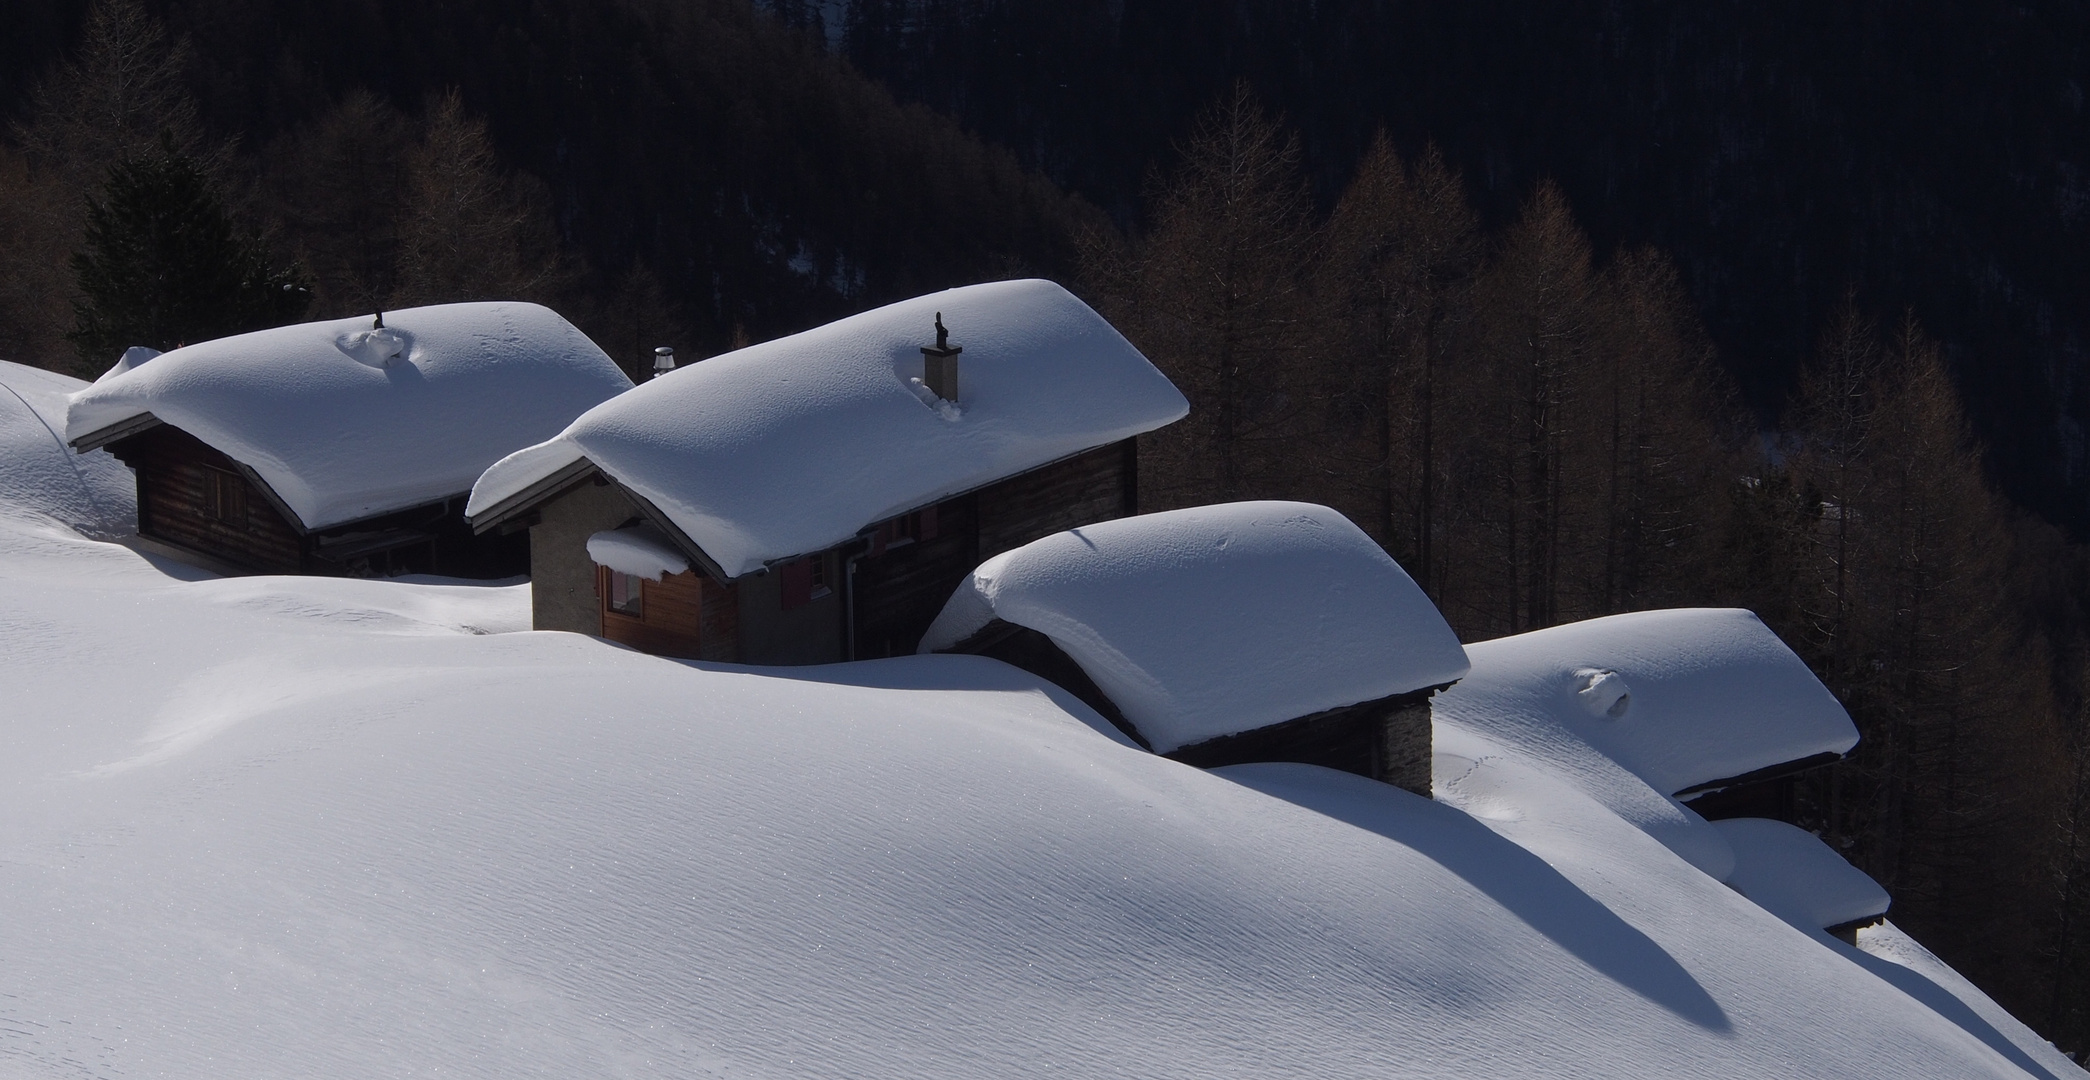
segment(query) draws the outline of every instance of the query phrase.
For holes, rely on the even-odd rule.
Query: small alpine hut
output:
[[[1031,671],[1081,698],[1135,740],[1157,753],[1201,767],[1272,761],[1304,762],[1361,774],[1428,796],[1432,742],[1429,697],[1466,675],[1466,653],[1436,608],[1406,573],[1354,524],[1329,507],[1294,502],[1247,502],[1186,509],[1100,523],[1053,535],[985,561],[959,586],[925,637],[921,651],[983,654]]]
[[[526,302],[443,305],[282,327],[195,344],[162,354],[132,348],[112,372],[72,397],[67,415],[67,439],[80,452],[104,447],[137,473],[139,536],[230,571],[367,576],[418,573],[484,578],[526,573],[529,555],[523,537],[475,537],[462,514],[473,480],[503,455],[555,434],[578,414],[631,388],[631,382],[592,341],[550,309]]]
[[[1794,778],[1803,771],[1836,761],[1856,745],[1859,735],[1847,712],[1809,668],[1757,616],[1747,610],[1697,608],[1625,613],[1469,644],[1473,672],[1437,704],[1444,714],[1486,727],[1505,717],[1533,717],[1567,729],[1662,794],[1674,797],[1706,819],[1753,817],[1791,820],[1796,816]]]
[[[951,591],[981,559],[1073,525],[1136,513],[1136,436],[1181,419],[1189,406],[1175,387],[1101,317],[1055,283],[1024,279],[969,286],[908,300],[671,371],[582,415],[560,435],[496,463],[476,485],[467,511],[476,530],[529,530],[535,627],[597,634],[660,655],[762,664],[805,664],[909,654]]]

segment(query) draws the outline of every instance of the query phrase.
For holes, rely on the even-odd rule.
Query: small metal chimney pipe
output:
[[[662,346],[655,348],[652,377],[657,378],[675,369],[676,365],[673,347]]]
[[[948,340],[948,332],[941,319],[941,313],[937,311],[935,319],[936,345],[920,347],[924,360],[924,385],[941,399],[953,402],[958,401],[958,371],[957,356],[963,351],[961,346],[951,345]]]

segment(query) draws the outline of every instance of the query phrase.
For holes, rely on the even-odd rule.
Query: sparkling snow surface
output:
[[[20,411],[0,413],[0,688],[0,1075],[11,1077],[1274,1077],[2070,1077],[2082,1075],[1890,926],[1866,932],[1867,953],[1796,929],[1685,863],[1586,791],[1577,760],[1453,727],[1437,773],[1444,802],[1303,765],[1197,771],[1135,750],[1067,695],[984,658],[939,656],[777,671],[664,661],[573,634],[491,632],[527,623],[527,588],[265,577],[199,581],[63,527],[53,504],[95,505],[61,448]]]
[[[520,301],[445,305],[385,312],[386,329],[373,329],[372,315],[283,327],[191,345],[140,362],[128,351],[119,368],[75,396],[63,429],[70,440],[148,412],[255,470],[310,529],[326,527],[467,492],[484,468],[511,451],[551,436],[587,409],[631,387],[630,382],[596,345],[550,309]]]
[[[519,451],[487,471],[474,489],[468,513],[478,514],[582,457],[651,501],[731,577],[749,573],[770,561],[834,547],[871,524],[989,482],[1171,423],[1188,412],[1182,394],[1099,315],[1057,285],[1040,279],[967,286],[912,299],[677,369],[587,413],[551,441]],[[921,389],[922,346],[932,344],[938,311],[959,347],[959,402],[953,407]]]
[[[590,558],[596,565],[650,580],[660,581],[665,575],[681,573],[689,568],[688,561],[665,535],[647,524],[628,528],[599,532],[590,536],[586,545]]]
[[[922,653],[950,647],[998,618],[1046,634],[1082,667],[1159,753],[1333,708],[1451,682],[1467,672],[1466,654],[1438,611],[1406,573],[1355,525],[1328,507],[1294,502],[1247,502],[1187,509],[1104,522],[1049,536],[990,559],[960,586],[923,639]]]

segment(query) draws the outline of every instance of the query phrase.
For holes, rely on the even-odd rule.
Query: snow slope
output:
[[[18,514],[40,514],[89,536],[111,538],[135,531],[135,482],[131,472],[107,453],[81,455],[71,452],[63,437],[68,396],[89,384],[69,377],[0,360],[0,505]]]
[[[1329,507],[1294,502],[1242,502],[1124,518],[1057,533],[987,560],[960,586],[923,638],[922,653],[950,648],[997,619],[1043,633],[1075,660],[1159,753],[1326,710],[1453,682],[1469,667],[1459,642],[1436,608],[1400,567],[1351,522]]]
[[[769,562],[833,547],[871,524],[1064,457],[1164,426],[1187,414],[1187,402],[1168,380],[1092,309],[1051,281],[1019,280],[968,286],[911,299],[675,370],[589,412],[548,442],[519,451],[490,468],[474,488],[467,513],[477,516],[583,457],[652,502],[727,573],[736,578]],[[922,354],[939,311],[961,353],[958,403],[940,402],[921,387]]]
[[[255,470],[311,530],[464,493],[487,466],[512,451],[550,436],[587,409],[631,387],[630,382],[598,347],[556,313],[532,303],[498,302],[443,305],[386,312],[383,330],[368,316],[287,326],[201,343],[143,359],[132,349],[114,371],[74,396],[64,429],[72,440],[148,412]]]
[[[1450,726],[1437,803],[1348,775],[1284,764],[1204,773],[1137,750],[1071,697],[998,662],[949,655],[779,671],[666,661],[572,634],[496,631],[527,620],[527,588],[276,578],[180,581],[126,548],[65,535],[44,508],[0,503],[0,870],[0,1075],[32,1077],[541,1077],[1418,1076],[1505,1077],[2059,1077],[2080,1075],[1919,949],[1868,930],[1868,953],[1796,929],[1690,866],[1584,789],[1571,762]],[[0,472],[44,467],[11,453]]]

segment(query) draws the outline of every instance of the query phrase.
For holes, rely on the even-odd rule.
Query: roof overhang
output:
[[[70,441],[72,448],[79,453],[86,453],[162,425],[164,422],[148,411],[88,433]]]
[[[476,534],[481,534],[532,511],[540,504],[590,479],[602,471],[584,456],[551,473],[468,520]]]

